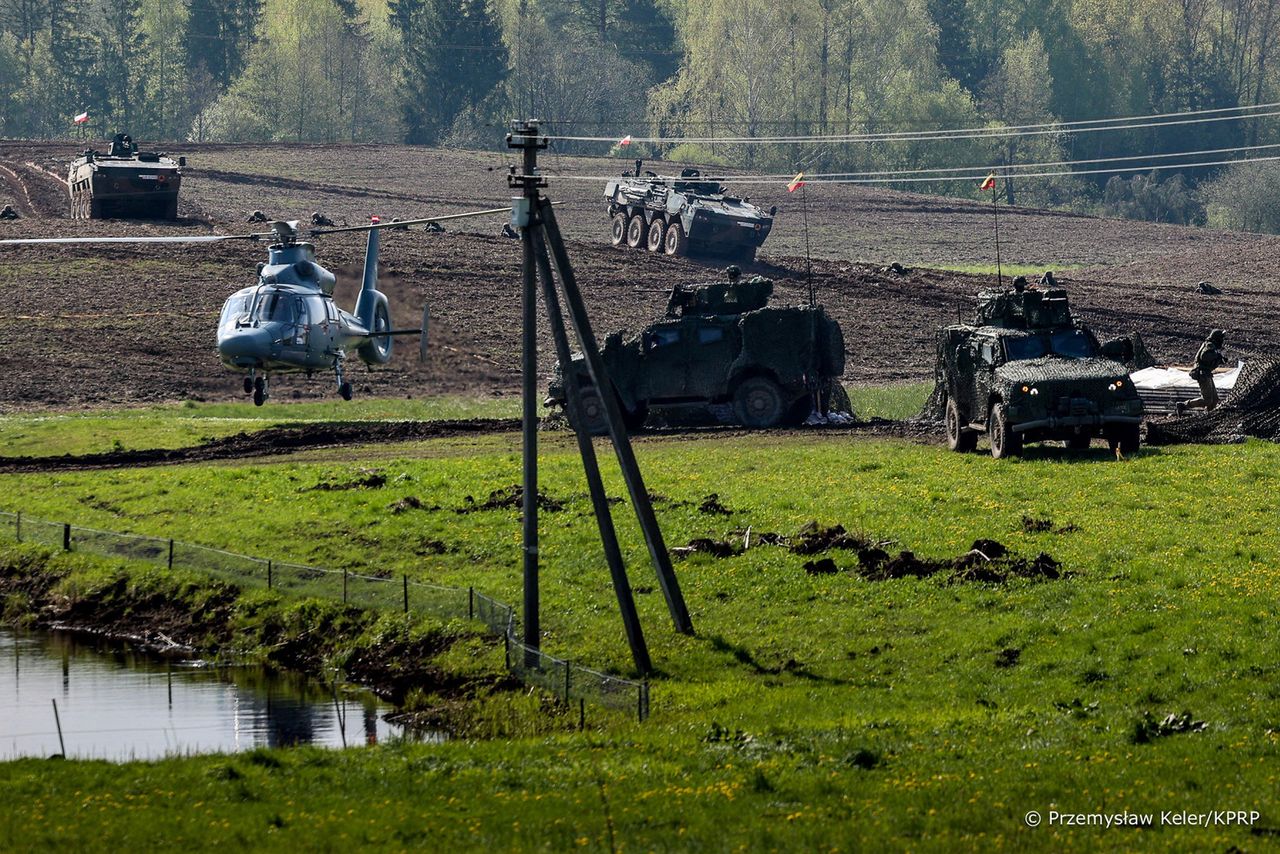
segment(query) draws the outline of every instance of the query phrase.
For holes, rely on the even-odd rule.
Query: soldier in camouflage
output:
[[[1201,391],[1201,397],[1190,401],[1183,406],[1179,406],[1178,410],[1201,408],[1210,411],[1218,406],[1219,400],[1213,380],[1213,371],[1225,362],[1225,358],[1221,351],[1226,333],[1221,329],[1214,329],[1197,353],[1194,367],[1188,374],[1197,381]]]
[[[11,205],[6,204],[0,211],[0,220],[15,220],[19,218],[18,213],[13,209]]]

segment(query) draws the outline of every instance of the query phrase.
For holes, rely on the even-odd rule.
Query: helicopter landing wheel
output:
[[[339,393],[342,398],[347,401],[351,400],[353,396],[353,390],[351,384],[344,380],[339,386]]]
[[[247,394],[251,394],[255,389],[254,379],[250,376],[246,376],[243,381],[244,393]]]
[[[266,381],[264,377],[257,377],[253,379],[253,390],[256,392],[266,393]]]
[[[253,401],[255,406],[262,406],[265,402],[267,396],[264,388],[255,388],[253,392]]]

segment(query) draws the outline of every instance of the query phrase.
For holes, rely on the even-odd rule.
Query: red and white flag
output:
[[[81,125],[86,124],[89,119],[89,115],[87,111],[86,111],[74,116],[73,120],[76,124]]]
[[[807,182],[804,181],[805,173],[800,171],[788,184],[786,190],[790,193],[801,187]]]
[[[619,146],[626,146],[630,145],[632,141],[632,137],[628,134],[621,139],[618,143]]]

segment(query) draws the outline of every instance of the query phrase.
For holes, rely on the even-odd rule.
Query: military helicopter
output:
[[[269,398],[269,374],[334,370],[339,395],[346,401],[353,397],[352,385],[344,377],[344,365],[350,349],[366,364],[386,364],[392,356],[394,336],[420,335],[419,357],[425,359],[429,309],[424,307],[421,326],[415,329],[393,329],[387,296],[376,289],[380,230],[472,217],[510,213],[509,207],[384,223],[376,216],[369,225],[307,230],[307,236],[366,231],[368,235],[361,289],[352,313],[338,307],[333,295],[337,277],[316,262],[314,244],[299,240],[298,221],[272,221],[269,232],[235,235],[207,235],[148,237],[32,238],[0,241],[0,245],[67,243],[205,243],[235,240],[270,240],[267,262],[258,264],[258,282],[235,292],[223,303],[215,339],[220,359],[228,369],[245,372],[244,390],[259,407]]]

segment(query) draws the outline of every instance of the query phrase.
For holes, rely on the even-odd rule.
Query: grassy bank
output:
[[[636,448],[670,546],[705,537],[740,545],[749,526],[756,546],[726,559],[697,553],[676,565],[699,635],[675,636],[625,504],[615,507],[644,625],[660,671],[647,725],[619,721],[598,732],[497,742],[187,759],[142,766],[21,762],[0,767],[13,836],[64,846],[78,840],[200,839],[195,845],[324,846],[342,838],[366,845],[559,848],[581,845],[724,850],[745,846],[945,849],[963,846],[1051,849],[1257,847],[1248,828],[1158,827],[1147,831],[1024,826],[1025,812],[1259,809],[1261,826],[1280,828],[1276,789],[1274,625],[1280,588],[1280,544],[1270,500],[1280,449],[1268,444],[1153,449],[1126,461],[1034,448],[1018,462],[831,434],[640,439]],[[181,467],[0,477],[5,509],[337,567],[386,569],[519,601],[518,510],[499,501],[519,476],[515,436],[485,436],[247,466]],[[544,435],[543,617],[547,650],[628,674],[630,667],[576,460],[566,435]],[[884,578],[849,549],[797,555],[762,534],[794,535],[810,520],[859,532],[886,551],[942,561],[965,553],[977,539],[995,539],[1020,556],[1047,552],[1062,564],[1062,577],[983,579],[947,568],[925,577]],[[804,565],[824,556],[840,572],[814,575]],[[617,476],[609,476],[610,494],[625,495]],[[128,794],[129,812],[109,808]]]

